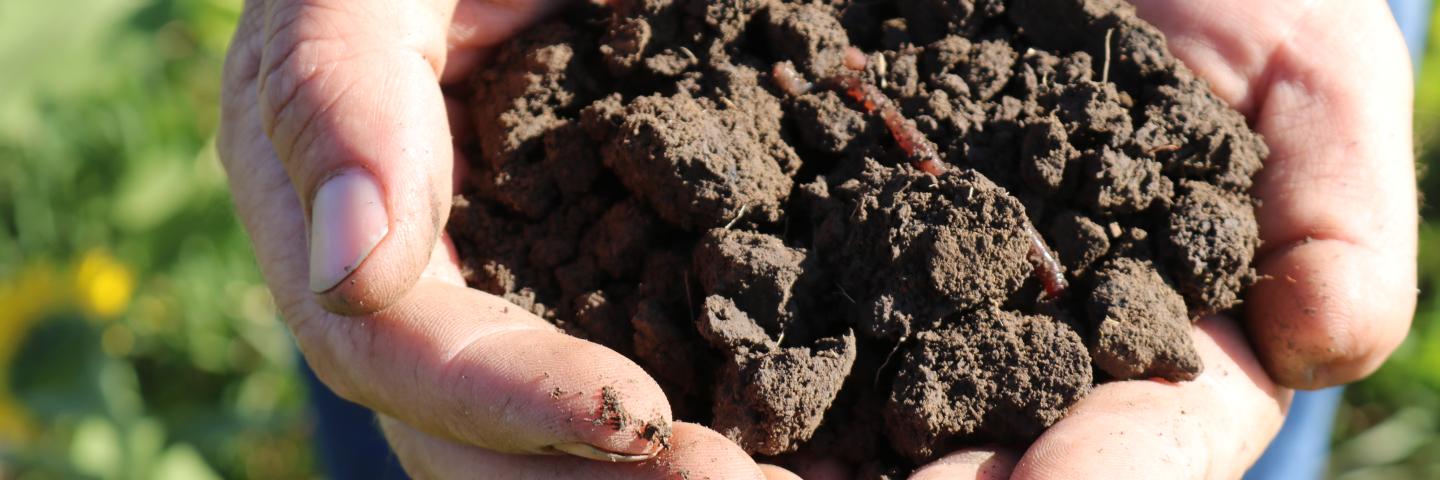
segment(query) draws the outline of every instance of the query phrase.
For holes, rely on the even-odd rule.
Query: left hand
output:
[[[1292,393],[1285,387],[1313,389],[1359,380],[1377,368],[1404,337],[1415,305],[1416,201],[1411,145],[1412,72],[1401,37],[1384,2],[1260,0],[1132,0],[1142,17],[1166,33],[1171,50],[1246,118],[1272,148],[1252,192],[1262,201],[1256,212],[1263,244],[1254,262],[1264,279],[1246,292],[1245,318],[1249,343],[1232,317],[1205,317],[1194,328],[1195,344],[1205,364],[1204,374],[1191,382],[1126,381],[1100,385],[1021,455],[1001,450],[969,450],[950,455],[918,471],[913,478],[1131,478],[1239,478],[1261,454],[1280,427]]]

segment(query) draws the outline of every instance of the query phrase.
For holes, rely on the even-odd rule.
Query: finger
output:
[[[1262,201],[1257,210],[1263,244],[1255,263],[1264,279],[1247,293],[1247,324],[1264,364],[1280,384],[1300,388],[1318,388],[1360,379],[1376,369],[1405,336],[1416,300],[1415,263],[1418,219],[1412,155],[1411,125],[1412,73],[1400,35],[1383,2],[1320,1],[1290,2],[1135,0],[1141,14],[1166,32],[1172,49],[1215,87],[1219,94],[1246,113],[1272,150],[1252,192]]]
[[[446,66],[440,79],[441,84],[449,86],[460,83],[470,78],[477,68],[489,61],[494,49],[470,49],[458,48],[451,45]],[[452,130],[458,134],[459,130]],[[454,125],[452,121],[452,129]]]
[[[558,0],[460,0],[454,7],[453,21],[448,30],[448,43],[458,49],[480,49],[496,46],[517,33],[536,19],[543,16],[563,3]]]
[[[510,1],[490,0],[461,0],[456,6],[448,32],[448,61],[441,78],[441,84],[456,83],[468,77],[480,65],[487,61],[497,46],[536,19],[542,17],[562,3],[556,0]]]
[[[804,480],[802,477],[779,466],[767,464],[762,464],[758,467],[767,480]]]
[[[664,431],[672,415],[660,388],[635,363],[604,347],[560,333],[530,313],[484,292],[425,279],[394,305],[361,321],[315,312],[291,311],[289,317],[309,319],[292,327],[298,343],[322,380],[340,395],[433,433],[501,452],[544,453],[556,450],[585,456],[587,447],[629,455],[648,455],[658,450]]]
[[[816,457],[816,452],[799,457],[788,459],[790,468],[800,477],[807,480],[846,480],[855,476],[854,467],[832,457]],[[823,451],[817,454],[824,455]]]
[[[374,312],[396,300],[419,277],[449,213],[452,152],[444,102],[437,80],[445,60],[445,34],[454,0],[395,2],[380,0],[271,0],[267,3],[256,75],[262,124],[286,170],[307,215],[309,227],[309,290],[323,295],[322,302],[332,311],[351,314]]]
[[[641,463],[621,464],[572,458],[561,458],[527,455],[507,455],[463,445],[430,436],[393,419],[381,416],[380,424],[407,473],[419,479],[480,478],[532,479],[634,479],[711,478],[760,479],[767,478],[760,468],[732,442],[717,433],[694,424],[676,423],[671,447],[653,459]]]
[[[346,398],[441,437],[506,452],[541,453],[560,451],[599,457],[605,452],[644,456],[657,451],[657,437],[644,431],[645,422],[669,422],[671,413],[661,390],[638,366],[613,351],[559,333],[538,318],[489,295],[460,286],[451,253],[441,244],[444,255],[425,253],[433,268],[402,298],[383,311],[362,317],[344,317],[326,312],[307,291],[306,246],[293,241],[305,235],[305,219],[289,175],[283,169],[261,125],[258,107],[241,99],[255,97],[254,77],[244,73],[255,59],[242,50],[257,47],[258,41],[246,36],[259,31],[253,11],[247,10],[226,66],[226,100],[222,107],[222,127],[217,145],[231,185],[237,212],[249,233],[260,267],[287,323],[308,360],[325,383]],[[633,421],[620,428],[606,402],[606,389]]]
[[[1205,371],[1195,380],[1177,384],[1155,381],[1130,381],[1102,384],[1074,406],[1064,419],[1052,426],[1033,444],[1015,468],[1014,478],[1137,478],[1238,478],[1258,457],[1280,427],[1291,392],[1272,384],[1250,351],[1246,341],[1230,319],[1209,316],[1196,327],[1195,345],[1205,363]]]
[[[911,475],[910,480],[972,479],[977,480],[1005,480],[1010,478],[1019,456],[1007,450],[985,449],[968,449],[949,454],[920,468]]]

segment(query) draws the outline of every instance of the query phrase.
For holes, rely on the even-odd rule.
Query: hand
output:
[[[917,473],[916,478],[1094,478],[1121,473],[1125,478],[1238,478],[1258,457],[1278,429],[1290,395],[1284,387],[1312,389],[1354,381],[1373,372],[1405,336],[1415,306],[1417,211],[1411,144],[1412,73],[1401,37],[1384,3],[1324,0],[1310,2],[1231,0],[1132,0],[1142,16],[1167,34],[1170,48],[1228,102],[1240,111],[1265,138],[1272,151],[1252,190],[1262,202],[1257,211],[1263,243],[1255,264],[1265,278],[1247,292],[1245,314],[1249,345],[1231,318],[1207,317],[1195,328],[1196,346],[1205,362],[1205,372],[1196,380],[1178,385],[1143,380],[1100,385],[1018,458],[1010,452],[978,449],[954,454]]]
[[[464,285],[453,250],[443,232],[452,194],[454,155],[441,82],[470,71],[487,50],[544,12],[550,5],[534,1],[437,0],[249,0],[226,61],[219,152],[229,176],[236,208],[250,235],[262,271],[285,320],[317,375],[341,396],[375,410],[404,467],[414,476],[448,478],[662,477],[685,471],[700,477],[762,478],[761,469],[733,443],[698,425],[676,424],[668,450],[636,428],[617,429],[595,423],[603,387],[613,388],[625,409],[639,421],[672,422],[669,404],[657,384],[635,364],[609,349],[562,334],[537,317]]]

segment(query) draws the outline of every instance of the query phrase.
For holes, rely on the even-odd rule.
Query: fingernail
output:
[[[658,451],[646,454],[628,454],[609,452],[585,443],[563,443],[550,446],[552,449],[563,453],[592,460],[614,462],[618,463],[623,462],[636,462],[646,460],[651,458],[658,454]]]
[[[310,289],[317,294],[332,289],[352,273],[388,233],[389,222],[380,187],[372,175],[362,170],[351,169],[329,178],[316,192],[312,205],[310,245]]]

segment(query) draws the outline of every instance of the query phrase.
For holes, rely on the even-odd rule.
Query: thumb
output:
[[[438,76],[445,64],[447,26],[455,9],[454,0],[399,2],[387,0],[269,0],[265,5],[258,91],[261,122],[286,170],[308,217],[309,286],[329,311],[345,314],[363,314],[386,308],[409,289],[425,267],[450,210],[452,162],[451,138]]]

